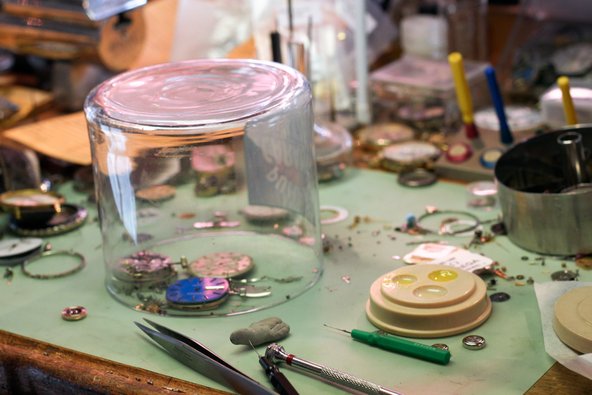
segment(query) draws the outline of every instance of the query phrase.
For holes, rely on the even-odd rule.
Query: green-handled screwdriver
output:
[[[451,356],[450,351],[417,342],[386,334],[381,334],[354,329],[350,331],[343,329],[337,328],[324,324],[324,326],[350,334],[352,338],[366,344],[386,350],[436,363],[444,365],[449,363]]]

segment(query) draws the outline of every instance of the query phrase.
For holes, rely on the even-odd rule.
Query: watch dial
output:
[[[190,270],[193,274],[199,277],[235,277],[250,271],[253,267],[253,259],[247,255],[231,252],[219,252],[203,256],[191,263]]]
[[[194,277],[177,281],[168,287],[166,293],[166,298],[168,302],[178,305],[197,305],[206,304],[217,302],[225,298],[229,293],[229,284],[227,280],[222,278],[200,278]]]
[[[7,196],[2,199],[2,203],[9,205],[23,207],[28,207],[47,206],[56,204],[60,203],[60,199],[56,196],[45,194],[41,192],[35,194],[14,194],[11,196]]]
[[[40,248],[42,244],[42,239],[38,238],[19,238],[17,239],[8,239],[0,241],[0,258],[5,258],[12,257],[31,252]]]

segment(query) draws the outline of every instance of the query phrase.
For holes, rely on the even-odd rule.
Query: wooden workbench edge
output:
[[[139,368],[134,367],[90,355],[0,330],[0,393],[51,393],[72,394],[77,393],[96,394],[181,394],[185,393],[209,395],[219,395],[228,393]]]

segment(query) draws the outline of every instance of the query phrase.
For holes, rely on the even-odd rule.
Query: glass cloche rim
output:
[[[121,73],[112,77],[95,87],[86,98],[84,110],[89,121],[102,123],[106,122],[144,131],[152,129],[180,131],[190,128],[199,128],[205,131],[231,125],[242,124],[249,120],[265,114],[270,114],[275,110],[293,105],[293,98],[305,92],[312,101],[312,96],[306,77],[294,68],[278,63],[258,59],[212,58],[176,61],[146,66]],[[237,76],[244,77],[243,73],[251,73],[248,77],[261,77],[275,89],[249,90],[249,94],[226,97],[216,97],[217,102],[199,109],[196,102],[192,102],[194,108],[188,108],[182,117],[181,110],[176,107],[157,114],[143,108],[146,106],[157,106],[158,110],[163,110],[162,102],[162,95],[142,102],[142,91],[138,89],[138,94],[131,95],[132,101],[138,100],[140,107],[125,104],[121,100],[126,94],[130,97],[130,91],[123,95],[120,90],[128,85],[148,77],[161,84],[168,78],[172,78],[181,83],[183,77],[192,77],[191,82],[204,83],[224,84],[222,91],[232,91]],[[252,103],[244,102],[244,96],[255,97]],[[189,70],[194,72],[182,76],[176,73]],[[228,76],[236,78],[232,82],[228,82]],[[222,106],[215,106],[219,102],[223,102]],[[209,89],[210,85],[202,85]]]

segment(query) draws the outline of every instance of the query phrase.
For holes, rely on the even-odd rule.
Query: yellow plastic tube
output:
[[[570,89],[569,78],[565,76],[562,76],[557,79],[557,83],[562,93],[562,99],[565,117],[566,119],[566,125],[573,125],[578,123],[576,114],[572,98],[570,93]]]

